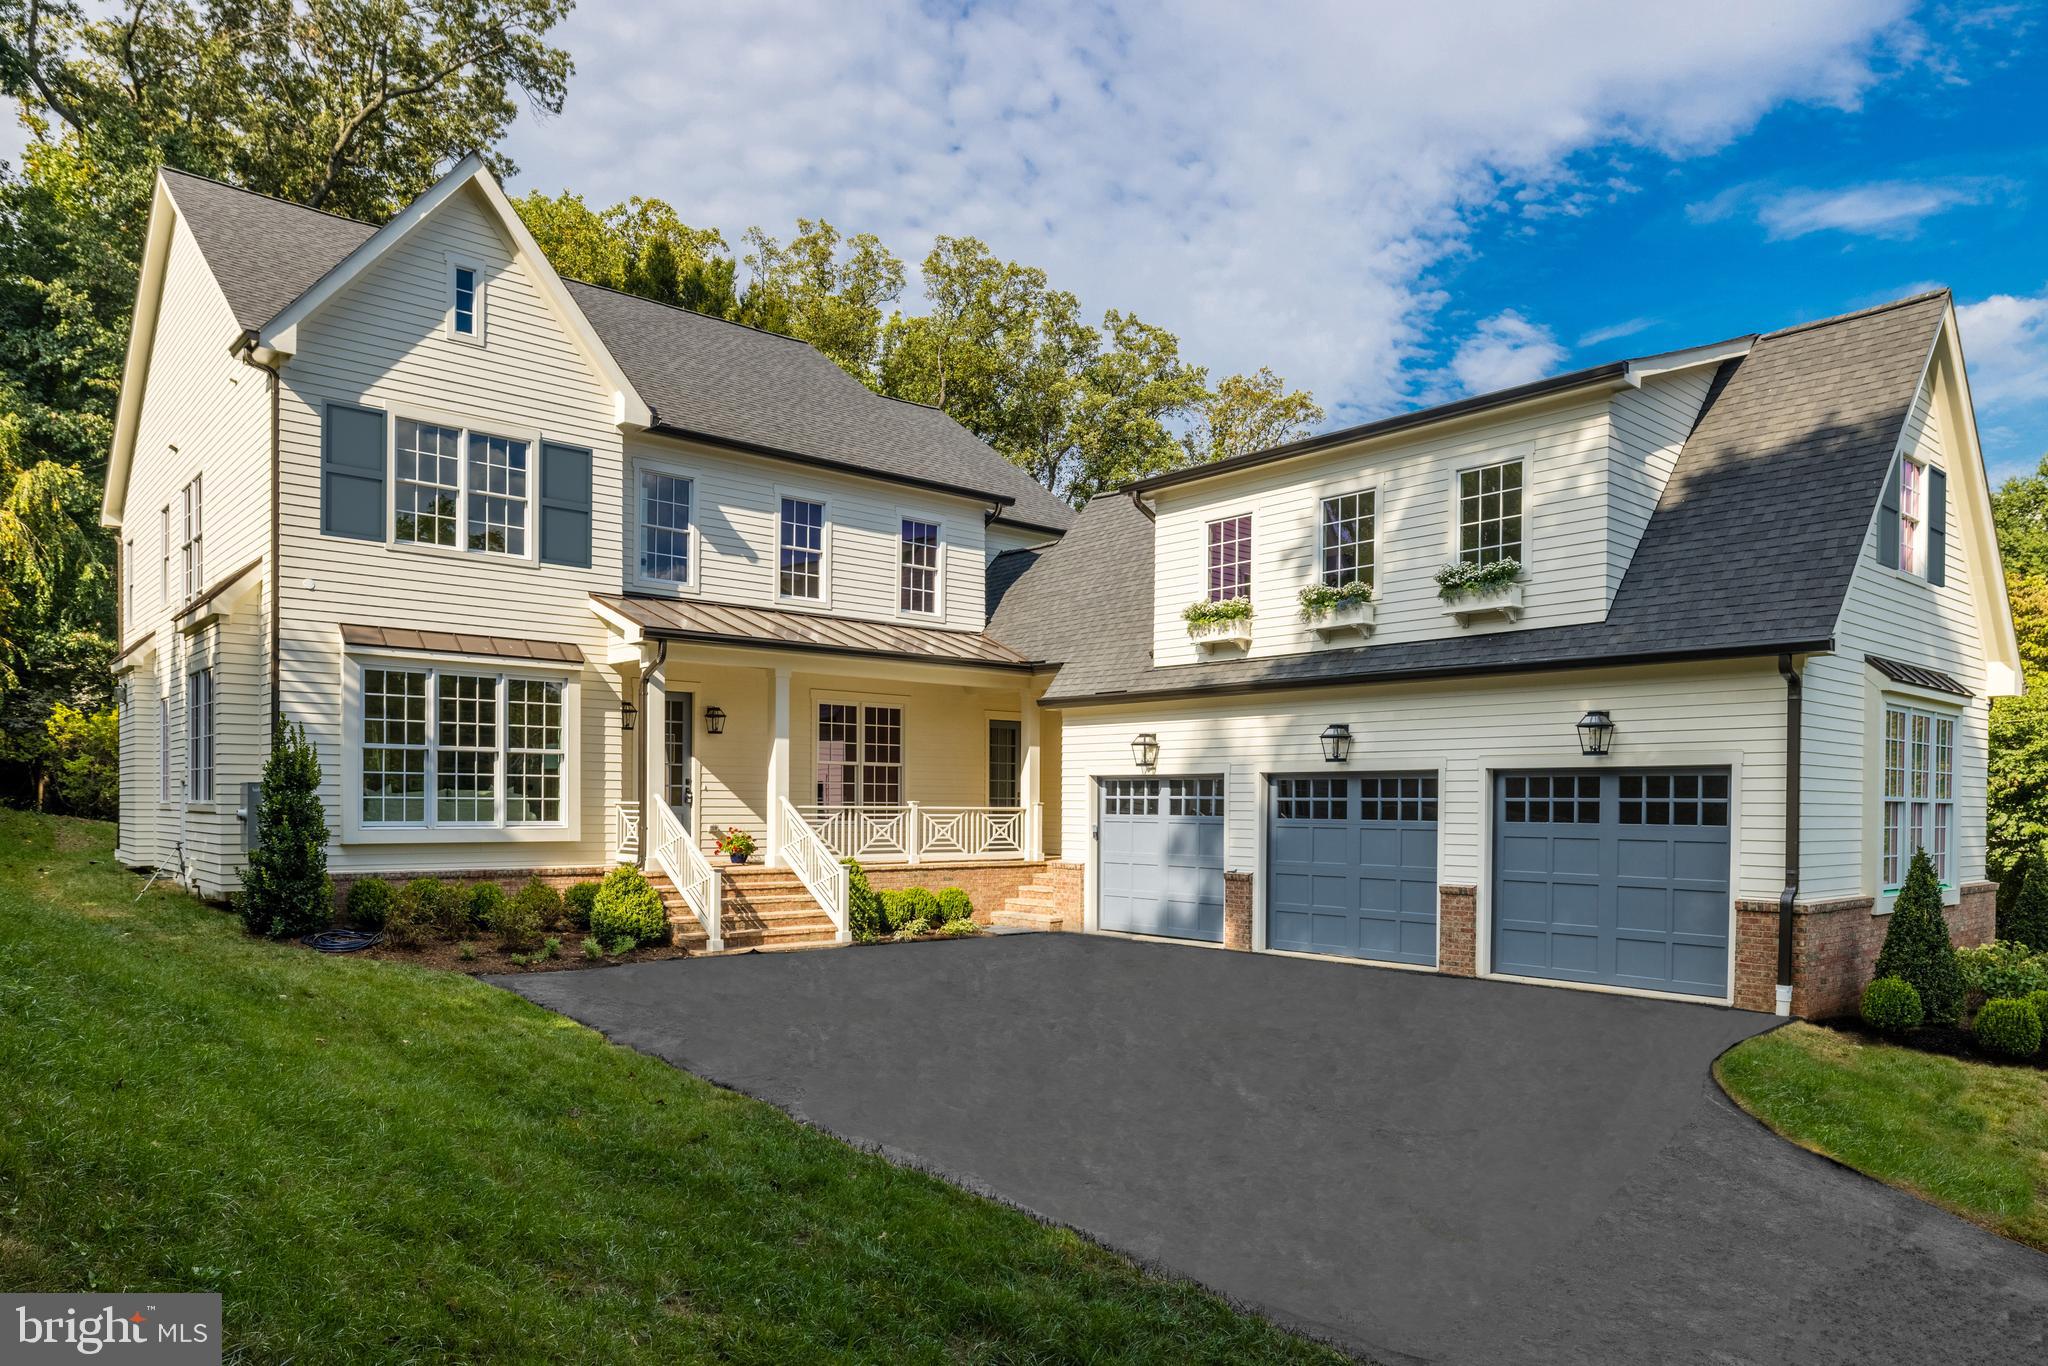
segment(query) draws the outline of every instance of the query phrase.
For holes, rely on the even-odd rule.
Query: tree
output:
[[[1904,883],[1898,893],[1872,978],[1899,977],[1913,985],[1919,994],[1928,1023],[1953,1025],[1960,1017],[1965,987],[1943,911],[1941,892],[1931,859],[1923,848],[1915,851]]]
[[[557,271],[566,276],[727,319],[741,316],[735,263],[721,233],[684,224],[671,206],[658,199],[634,197],[598,213],[590,209],[579,196],[566,192],[550,197],[536,191],[513,201],[524,223]]]
[[[2000,936],[2024,945],[2035,953],[2048,953],[2048,869],[2039,858],[2030,861],[2020,892],[2010,911]]]
[[[885,306],[900,298],[906,280],[903,264],[870,232],[844,237],[829,221],[798,218],[796,235],[785,245],[756,226],[745,234],[751,250],[744,260],[752,276],[742,300],[741,318],[753,325],[805,340],[864,384],[874,384]]]
[[[1287,391],[1285,380],[1263,366],[1254,376],[1239,374],[1226,377],[1197,407],[1194,423],[1182,439],[1187,464],[1201,464],[1276,447],[1304,437],[1324,420],[1325,413],[1308,391]]]
[[[273,938],[289,937],[324,928],[332,919],[333,901],[325,851],[329,833],[319,792],[322,772],[317,752],[299,725],[287,724],[277,728],[263,778],[258,820],[259,841],[241,874],[243,893],[237,906],[250,932]]]
[[[2026,690],[2019,696],[1992,700],[1987,782],[1989,869],[2003,880],[2013,882],[2021,855],[2038,850],[2048,835],[2048,459],[2034,475],[2009,478],[1993,495],[1994,517]]]
[[[58,701],[45,723],[53,761],[52,788],[60,811],[92,819],[115,819],[119,806],[119,713],[113,706],[87,713]]]

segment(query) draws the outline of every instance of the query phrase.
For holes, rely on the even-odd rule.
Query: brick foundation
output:
[[[965,891],[973,904],[975,921],[987,925],[992,914],[1017,895],[1025,885],[1058,886],[1048,870],[1072,866],[1079,872],[1079,866],[1015,861],[971,863],[935,863],[864,868],[871,885],[880,891],[922,887],[935,891],[945,887],[957,887]],[[1080,928],[1080,898],[1078,883],[1072,898],[1071,928]]]
[[[1223,945],[1226,949],[1249,951],[1252,947],[1253,894],[1253,879],[1251,874],[1242,872],[1225,872],[1224,877]]]
[[[1890,918],[1873,914],[1874,900],[1868,897],[1794,903],[1792,1015],[1820,1020],[1853,1013],[1871,976]],[[1773,901],[1738,901],[1735,961],[1735,1006],[1766,1012],[1774,1010],[1777,969],[1778,905]],[[1945,910],[1952,939],[1959,947],[1987,943],[1994,935],[1996,883],[1976,882],[1963,885],[1958,903]]]
[[[1476,886],[1441,884],[1439,888],[1439,921],[1438,970],[1441,974],[1468,977],[1476,976]]]

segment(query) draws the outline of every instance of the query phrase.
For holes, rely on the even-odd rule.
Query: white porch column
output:
[[[1020,708],[1020,730],[1021,768],[1019,786],[1020,803],[1025,810],[1026,836],[1023,853],[1028,861],[1043,859],[1043,836],[1040,817],[1042,809],[1041,778],[1041,711],[1028,687],[1023,693]]]
[[[766,862],[772,866],[781,866],[783,833],[781,807],[790,794],[790,669],[777,667],[773,671],[773,699],[770,760],[768,774]]]

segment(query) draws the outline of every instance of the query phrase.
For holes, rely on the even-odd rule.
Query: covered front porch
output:
[[[878,869],[1043,861],[1048,828],[1042,779],[1056,741],[1042,724],[1036,697],[1046,682],[1026,662],[980,634],[676,600],[604,595],[592,600],[614,637],[609,650],[637,738],[612,806],[616,854],[669,877],[704,920],[728,861],[715,853],[720,835],[738,829],[756,842],[748,863],[790,869],[843,929],[845,858]]]

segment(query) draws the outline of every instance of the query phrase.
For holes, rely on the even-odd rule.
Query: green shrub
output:
[[[912,918],[903,909],[903,893],[899,890],[886,890],[878,893],[878,898],[881,911],[881,929],[887,932],[898,930]]]
[[[982,927],[970,919],[957,919],[946,922],[940,929],[940,933],[955,937],[964,937],[980,933]]]
[[[1940,888],[1926,850],[1915,851],[1905,882],[1898,894],[1874,972],[1875,977],[1899,976],[1914,986],[1920,996],[1927,1022],[1939,1025],[1955,1024],[1960,1018],[1965,987],[1943,912]]]
[[[474,945],[466,940],[458,945],[458,956],[461,961],[474,961],[476,957],[476,950]]]
[[[328,875],[326,848],[329,833],[320,796],[321,770],[317,752],[300,726],[289,724],[277,728],[265,767],[257,819],[259,839],[241,874],[242,894],[236,905],[250,931],[272,938],[290,937],[325,928],[333,918],[332,886]]]
[[[635,944],[660,942],[667,930],[666,910],[661,896],[636,868],[623,864],[612,870],[604,880],[591,912],[591,930],[608,944],[620,938],[630,938]]]
[[[1882,977],[1874,980],[1866,987],[1861,1000],[1861,1018],[1870,1026],[1888,1034],[1902,1034],[1920,1026],[1924,1018],[1924,1011],[1918,991],[1908,982],[1899,977]]]
[[[613,957],[623,956],[633,951],[639,945],[632,935],[621,935],[609,943],[606,947],[606,952]]]
[[[571,885],[562,895],[564,917],[569,926],[578,929],[589,929],[591,921],[591,914],[603,884],[595,881],[586,881]]]
[[[898,908],[905,921],[921,920],[935,924],[944,919],[939,900],[930,890],[922,887],[905,888],[899,895]]]
[[[2027,994],[2025,998],[2035,1009],[2044,1026],[2044,1031],[2048,1031],[2048,990],[2037,990]]]
[[[843,862],[849,873],[848,926],[851,938],[856,942],[870,943],[880,938],[889,928],[881,894],[875,890],[857,861],[848,858]]]
[[[48,792],[58,810],[89,819],[117,821],[119,814],[119,711],[112,707],[94,711],[81,710],[58,700],[43,724],[47,739],[46,761],[50,777]]]
[[[565,910],[562,898],[551,886],[536,877],[528,880],[514,896],[514,900],[523,904],[530,910],[539,924],[547,930],[563,927]]]
[[[480,882],[471,885],[462,896],[469,929],[493,931],[495,918],[508,899],[502,887],[495,882]]]
[[[2008,915],[2004,934],[2007,939],[2023,945],[2035,953],[2048,952],[2048,862],[2037,858],[2029,861],[2022,887]]]
[[[2002,940],[1981,946],[1958,949],[1955,954],[1967,989],[1987,998],[2021,998],[2034,991],[2048,989],[2048,955],[2037,954],[2015,941]]]
[[[603,957],[603,944],[593,936],[586,936],[581,943],[581,951],[584,958],[590,961],[597,961]]]
[[[351,923],[363,927],[376,929],[384,926],[395,896],[394,889],[388,881],[374,876],[357,879],[350,887],[346,900],[346,914]]]
[[[2026,1000],[2001,998],[1988,1001],[1979,1009],[1972,1028],[1978,1044],[1988,1052],[2015,1058],[2029,1057],[2041,1047],[2043,1032],[2042,1021],[2033,1004]]]
[[[912,918],[895,931],[895,937],[902,940],[914,939],[932,933],[932,923],[922,918]]]
[[[970,897],[963,889],[956,887],[948,887],[937,890],[936,899],[942,922],[952,922],[962,920],[972,920],[973,908]]]
[[[468,928],[466,901],[454,888],[438,879],[423,877],[410,880],[399,889],[387,918],[386,932],[396,943],[416,945],[434,937],[460,939],[466,935]]]
[[[489,918],[485,927],[497,936],[501,946],[508,950],[527,950],[538,941],[544,926],[538,913],[530,901],[524,898],[507,898],[501,893],[489,909]]]
[[[2041,857],[2037,849],[2022,847],[2000,874],[1998,888],[1995,899],[1995,939],[2009,939],[2009,924],[2011,915],[2028,874]]]

